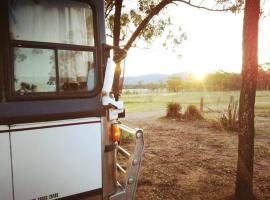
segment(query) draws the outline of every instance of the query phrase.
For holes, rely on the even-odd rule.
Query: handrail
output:
[[[119,127],[121,131],[132,134],[136,137],[135,144],[135,148],[131,158],[129,168],[125,170],[118,164],[117,163],[117,167],[121,172],[126,172],[127,178],[124,186],[121,186],[119,191],[111,196],[110,196],[109,200],[134,200],[135,198],[135,193],[137,188],[137,184],[138,180],[142,157],[143,152],[144,144],[143,130],[139,129],[134,129],[119,123]],[[130,153],[128,152],[120,146],[117,147],[118,151],[122,153],[128,157],[130,157]]]

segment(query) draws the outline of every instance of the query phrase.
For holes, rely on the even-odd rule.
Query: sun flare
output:
[[[193,75],[196,80],[203,80],[206,74],[207,73],[200,71],[196,71],[198,72],[193,72]]]

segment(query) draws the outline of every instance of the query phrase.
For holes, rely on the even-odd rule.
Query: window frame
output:
[[[4,94],[3,96],[4,86],[4,70],[3,65],[4,67],[3,58],[3,50],[1,44],[0,46],[0,103],[4,102],[3,101],[3,98]],[[0,32],[0,45],[2,42],[2,32]],[[1,16],[0,14],[0,25],[2,24],[1,21],[2,14]],[[0,5],[1,7],[1,3]]]
[[[2,51],[0,49],[0,103],[4,102],[3,101],[3,95],[4,97],[3,93],[4,87],[4,81],[3,79],[4,75],[3,77],[4,73],[3,66]],[[1,33],[0,36],[1,38]]]
[[[97,10],[93,2],[89,0],[74,0],[76,1],[86,3],[91,7],[93,15],[94,41],[94,46],[89,46],[70,44],[59,43],[43,42],[33,41],[15,40],[11,39],[10,35],[9,16],[9,10],[6,14],[5,19],[7,27],[6,29],[7,48],[8,49],[7,56],[6,72],[7,76],[6,81],[7,89],[7,101],[28,100],[39,100],[62,99],[87,98],[95,96],[100,93],[100,82],[101,82],[100,78],[101,70],[100,59],[98,55],[100,51],[98,23],[98,19]],[[55,58],[56,72],[56,92],[42,92],[28,93],[24,95],[18,95],[15,90],[15,86],[14,81],[15,79],[14,74],[14,48],[28,48],[45,49],[49,49],[54,51]],[[59,50],[65,50],[82,51],[89,52],[93,53],[93,57],[95,85],[93,89],[89,91],[60,91],[59,84],[59,78],[58,53]],[[7,0],[7,9],[11,0]]]

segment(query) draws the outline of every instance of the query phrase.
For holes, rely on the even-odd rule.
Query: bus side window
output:
[[[12,87],[17,95],[23,95],[39,93],[62,93],[70,91],[77,91],[82,92],[93,91],[95,87],[95,78],[96,74],[95,65],[95,47],[93,17],[93,12],[91,6],[84,2],[68,0],[57,1],[51,0],[41,0],[37,1],[29,0],[22,0],[18,1],[10,1],[10,12],[9,17],[11,46],[13,54],[13,77],[14,82]]]

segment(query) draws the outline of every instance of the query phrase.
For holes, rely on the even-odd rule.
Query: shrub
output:
[[[239,127],[238,112],[239,114],[238,101],[234,101],[234,100],[233,96],[232,96],[228,105],[228,107],[227,112],[223,113],[223,114],[220,119],[220,121],[224,128],[231,131],[238,131]]]
[[[182,108],[180,104],[178,103],[170,102],[172,103],[168,103],[167,106],[167,113],[166,115],[168,118],[172,118],[177,119],[181,118],[182,114],[181,113]]]
[[[195,105],[189,105],[186,110],[184,116],[186,119],[190,120],[203,119],[203,117],[198,109]]]

